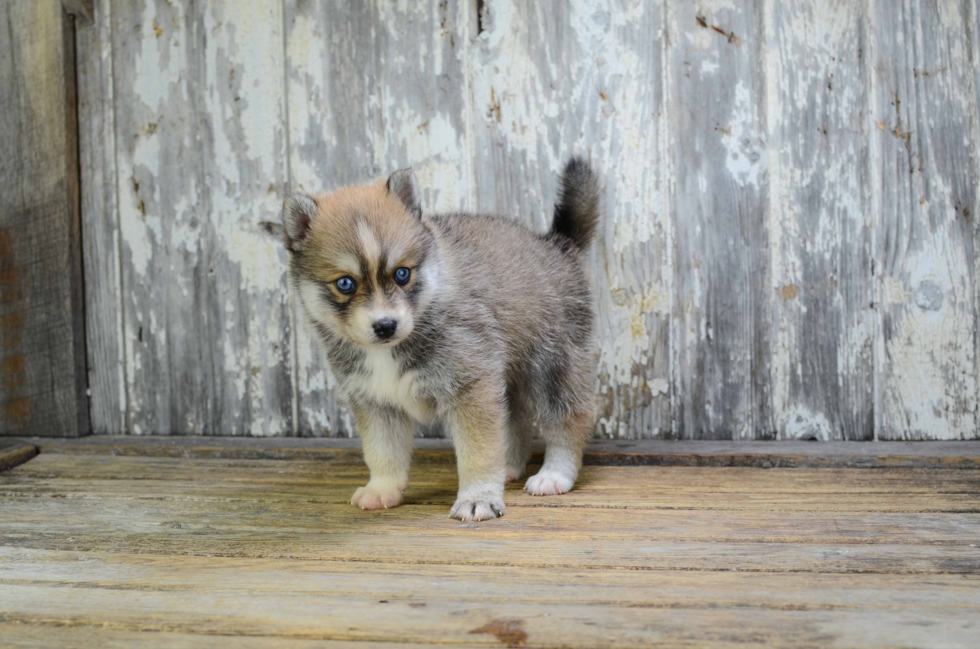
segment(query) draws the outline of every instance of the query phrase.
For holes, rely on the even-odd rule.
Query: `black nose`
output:
[[[382,319],[373,323],[373,328],[377,336],[382,339],[388,339],[393,336],[397,328],[397,322],[392,319]]]

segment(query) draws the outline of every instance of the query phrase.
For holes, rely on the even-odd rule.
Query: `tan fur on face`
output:
[[[341,255],[352,250],[361,250],[362,223],[370,229],[376,243],[398,243],[409,246],[417,237],[417,219],[407,211],[402,203],[388,193],[385,187],[385,181],[381,180],[371,185],[346,187],[329,194],[322,194],[315,197],[319,210],[311,225],[308,260],[314,267],[322,265],[329,267]],[[378,259],[376,254],[367,257]],[[371,271],[377,271],[376,265]]]
[[[417,279],[416,267],[422,254],[424,230],[416,217],[407,211],[401,201],[389,194],[383,180],[371,185],[344,188],[330,194],[322,194],[315,198],[318,211],[312,222],[307,251],[302,260],[306,286],[300,289],[321,321],[344,332],[355,342],[361,345],[380,344],[374,336],[371,324],[381,319],[394,319],[398,324],[396,335],[388,344],[395,344],[409,335],[414,328],[414,314],[406,295]],[[317,291],[326,285],[337,302],[350,304],[343,314],[332,313],[330,307],[318,302]],[[405,285],[393,290],[391,277],[396,269],[403,266],[411,270],[410,281]],[[350,295],[343,294],[336,288],[336,281],[345,275],[350,277],[356,282],[356,291]],[[379,281],[379,271],[385,275],[386,281]]]

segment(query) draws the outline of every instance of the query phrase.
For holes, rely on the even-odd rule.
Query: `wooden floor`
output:
[[[347,502],[368,474],[352,453],[286,460],[125,456],[97,453],[46,453],[40,455],[0,475],[0,646],[15,647],[164,645],[198,647],[458,645],[595,647],[664,645],[702,647],[749,645],[864,647],[874,646],[977,647],[980,635],[980,470],[939,468],[815,469],[673,466],[586,466],[576,491],[563,497],[535,498],[509,488],[504,519],[467,525],[447,518],[456,487],[455,466],[433,457],[414,469],[406,505],[390,511],[362,513]]]

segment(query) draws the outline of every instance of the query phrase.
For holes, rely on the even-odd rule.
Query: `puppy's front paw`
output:
[[[532,495],[557,495],[569,492],[572,488],[574,484],[573,480],[555,471],[551,470],[542,469],[535,475],[529,478],[525,485],[525,491]]]
[[[478,521],[494,519],[503,515],[506,510],[502,496],[486,494],[458,498],[451,510],[450,517],[465,521]]]
[[[403,493],[407,485],[402,485],[394,481],[372,480],[371,479],[367,485],[356,490],[351,500],[351,504],[355,505],[364,510],[388,509],[398,506],[403,501]]]

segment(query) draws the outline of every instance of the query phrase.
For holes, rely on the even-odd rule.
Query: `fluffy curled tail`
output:
[[[599,201],[596,176],[587,162],[575,156],[567,162],[561,176],[559,194],[550,233],[567,237],[579,250],[588,246],[594,234],[599,215]]]

